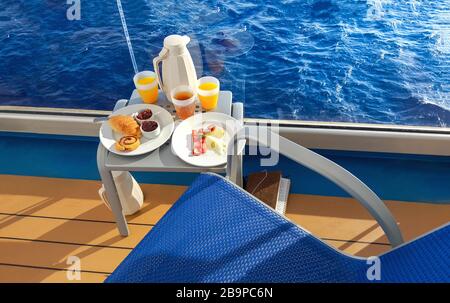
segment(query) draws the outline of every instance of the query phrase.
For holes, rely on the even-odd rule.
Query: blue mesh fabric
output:
[[[367,282],[366,273],[368,266],[365,260],[348,256],[333,249],[291,222],[280,216],[247,193],[239,189],[233,184],[214,174],[202,174],[109,277],[105,282]],[[421,277],[422,272],[433,268],[435,263],[421,261],[419,257],[438,257],[439,252],[417,253],[406,246],[382,258],[382,279],[388,281],[408,281],[423,280],[438,281],[443,279],[442,273],[448,274],[449,270],[438,268],[435,276],[431,273]],[[447,250],[444,255],[448,257],[448,236],[448,227],[443,234],[447,240],[439,249]],[[420,264],[413,277],[409,276],[409,268],[415,264]],[[410,261],[405,260],[401,251],[407,248],[407,257],[415,259]],[[427,243],[415,246],[427,251]],[[441,241],[433,237],[432,241]],[[402,269],[396,269],[400,264]],[[392,267],[385,270],[385,266]]]
[[[381,256],[380,258],[382,269],[381,271],[382,281],[389,282],[450,282],[450,224],[447,225],[431,233],[412,242],[408,243]]]

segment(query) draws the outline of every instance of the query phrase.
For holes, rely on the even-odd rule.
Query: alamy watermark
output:
[[[238,154],[254,156],[260,156],[260,167],[271,167],[276,166],[279,162],[280,140],[279,133],[279,125],[275,123],[271,123],[259,122],[257,126],[252,127],[252,126],[244,128],[240,133],[241,135],[241,139],[246,138],[248,141],[248,148],[246,149],[239,144],[237,144],[231,148],[232,154]],[[234,144],[236,142],[231,141],[230,144]]]
[[[69,7],[68,7],[66,12],[66,16],[69,21],[80,20],[81,18],[81,0],[67,0],[66,2]]]
[[[377,281],[381,280],[381,262],[379,258],[380,257],[372,256],[367,259],[366,264],[370,265],[366,272],[366,276],[369,281]]]
[[[68,265],[70,265],[67,270],[66,272],[66,276],[69,281],[80,280],[81,280],[81,259],[76,256],[69,256],[66,263]]]

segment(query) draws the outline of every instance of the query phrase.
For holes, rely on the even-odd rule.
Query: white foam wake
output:
[[[122,25],[124,34],[125,36],[129,52],[133,67],[135,74],[138,73],[138,70],[134,53],[131,41],[126,22],[124,12],[122,7],[121,0],[116,0],[117,5]]]

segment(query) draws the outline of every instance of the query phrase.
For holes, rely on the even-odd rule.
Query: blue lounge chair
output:
[[[108,278],[105,282],[371,282],[367,274],[374,263],[362,258],[347,255],[331,247],[300,227],[278,214],[234,183],[220,176],[213,174],[202,174],[180,198],[158,223]],[[350,177],[339,175],[339,184],[360,200],[375,216],[395,248],[387,253],[379,256],[379,277],[381,282],[450,282],[450,224],[445,226],[414,241],[404,244],[391,217],[386,216],[384,205],[377,205],[377,197],[365,187]],[[320,168],[327,160],[316,158],[309,158],[312,152],[304,150],[303,159],[299,160],[296,156],[284,150],[284,154],[319,172],[323,169],[329,169],[333,165]],[[329,179],[333,180],[338,172],[344,174],[343,169],[334,167],[335,171]],[[296,150],[296,154],[300,154],[298,148],[292,145]],[[315,164],[308,163],[308,159],[313,160]]]
[[[369,266],[365,259],[349,256],[337,251],[287,219],[279,215],[259,201],[222,177],[214,174],[202,174],[141,242],[108,278],[106,282],[369,282],[366,276]],[[450,224],[442,228],[380,256],[381,282],[450,282]]]

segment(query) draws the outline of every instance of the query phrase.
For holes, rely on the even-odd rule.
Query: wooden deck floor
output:
[[[70,282],[67,278],[67,261],[70,256],[77,256],[81,261],[81,282],[102,282],[129,253],[185,190],[183,186],[154,185],[148,184],[141,186],[147,198],[143,208],[138,214],[128,218],[131,236],[122,238],[118,233],[111,213],[98,198],[97,193],[100,182],[90,181],[0,175],[0,282]],[[377,255],[391,249],[382,231],[366,211],[353,199],[302,195],[291,195],[288,203],[287,216],[297,223],[333,246],[350,254],[365,256]],[[405,238],[409,240],[443,224],[450,220],[450,205],[434,205],[423,203],[412,203],[387,201],[388,206],[397,218]]]

